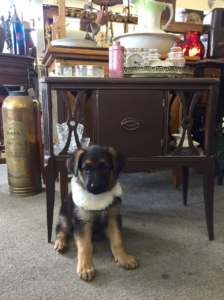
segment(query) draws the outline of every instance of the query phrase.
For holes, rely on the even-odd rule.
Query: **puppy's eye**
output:
[[[105,171],[109,170],[109,167],[105,165],[104,166],[103,165],[101,169],[103,170],[101,171]]]
[[[87,166],[84,166],[83,169],[84,172],[89,172],[90,170],[91,169]]]

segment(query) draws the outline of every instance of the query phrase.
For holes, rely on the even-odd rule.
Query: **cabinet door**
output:
[[[146,156],[152,156],[161,155],[161,150],[163,123],[163,101],[165,97],[163,90],[101,90],[96,92],[94,99],[95,103],[94,108],[95,108],[94,137],[94,143],[103,146],[109,146],[113,147],[127,157]]]

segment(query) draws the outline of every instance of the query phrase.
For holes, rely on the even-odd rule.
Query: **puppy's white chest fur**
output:
[[[104,193],[97,195],[92,194],[83,189],[79,183],[77,181],[76,177],[73,177],[71,181],[71,187],[73,200],[76,205],[85,209],[86,210],[101,210],[105,209],[110,205],[113,203],[115,197],[121,197],[122,193],[122,190],[120,185],[118,181],[114,187],[113,187],[111,191],[108,191]]]

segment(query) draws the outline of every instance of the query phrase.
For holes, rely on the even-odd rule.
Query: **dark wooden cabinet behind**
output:
[[[164,91],[152,90],[132,90],[132,92],[127,95],[127,91],[123,90],[100,90],[95,92],[94,100],[95,104],[94,104],[96,116],[95,123],[95,139],[94,143],[103,146],[112,146],[127,157],[150,156],[161,155],[161,147],[163,127],[163,113],[165,100],[165,95]]]

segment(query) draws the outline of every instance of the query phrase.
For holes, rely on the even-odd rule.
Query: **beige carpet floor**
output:
[[[51,245],[47,243],[45,192],[30,198],[11,198],[7,193],[7,182],[5,166],[1,165],[0,170],[0,300],[72,300],[76,299],[91,300],[202,300],[224,300],[224,186],[215,186],[215,239],[212,243],[208,239],[205,220],[202,187],[202,179],[201,175],[192,170],[190,174],[188,207],[183,207],[182,202],[182,194],[172,186],[172,170],[164,170],[153,173],[122,174],[120,181],[123,188],[123,228],[124,244],[128,253],[133,254],[141,267],[132,271],[126,271],[116,266],[107,241],[94,242],[94,263],[96,271],[96,276],[93,282],[87,283],[80,280],[76,274],[77,253],[75,243],[71,240],[68,252],[61,254],[55,252],[53,245],[55,238],[54,232]],[[54,226],[56,223],[60,202],[58,192],[56,192]]]

